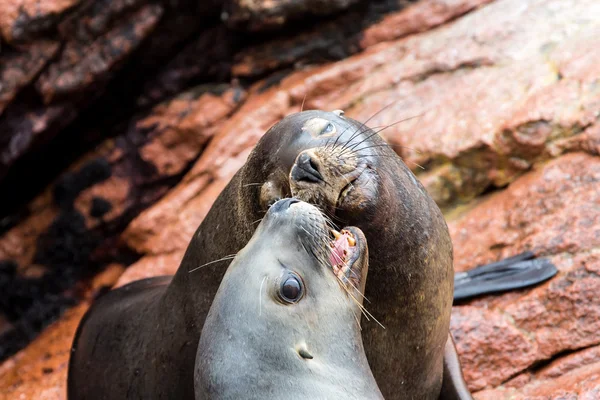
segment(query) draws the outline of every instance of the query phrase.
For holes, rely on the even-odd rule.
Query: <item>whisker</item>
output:
[[[209,262],[202,265],[194,268],[190,270],[188,270],[188,273],[191,273],[206,266],[219,262],[233,259],[238,254],[233,254],[224,257],[220,259]]]
[[[345,153],[346,151],[355,149],[357,146],[361,144],[383,131],[400,123],[404,122],[420,117],[426,113],[424,111],[423,113],[413,116],[402,119],[386,126],[378,130],[373,131],[373,133],[369,135],[365,138],[352,146],[353,147],[347,147],[344,152],[343,150],[340,154],[340,155]]]
[[[307,95],[307,93],[305,93],[301,106],[300,112],[304,111],[303,110],[303,109]]]
[[[362,328],[359,320],[356,314],[356,313],[353,312],[354,317],[356,321],[360,331],[362,331]]]
[[[393,101],[375,113],[365,121],[361,123],[361,126],[366,127],[366,125],[369,121],[382,112],[387,109],[391,106],[397,102],[397,100],[395,100]],[[354,133],[349,140],[346,142],[349,143],[354,139],[355,135]]]

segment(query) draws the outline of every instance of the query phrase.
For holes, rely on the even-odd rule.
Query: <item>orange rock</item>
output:
[[[455,248],[455,267],[460,270],[529,250],[539,255],[548,256],[561,272],[551,280],[535,288],[472,301],[469,306],[454,307],[451,323],[451,330],[455,337],[465,376],[472,390],[491,388],[503,383],[537,363],[551,358],[563,352],[600,344],[600,299],[596,294],[600,289],[600,256],[596,251],[600,242],[600,214],[597,210],[600,199],[600,157],[577,153],[572,153],[561,157],[520,178],[503,191],[491,196],[449,224]],[[546,378],[555,377],[557,373],[547,372]],[[525,382],[519,381],[510,384],[518,386]]]
[[[48,28],[48,22],[54,20],[54,24],[59,20],[61,15],[80,2],[80,0],[37,0],[33,1],[29,0],[6,0],[0,9],[0,33],[4,40],[10,42],[15,38],[18,40],[28,36],[41,26]]]
[[[460,271],[527,250],[550,257],[560,271],[555,278],[535,288],[482,298],[453,309],[452,328],[469,385],[480,399],[596,398],[600,383],[596,348],[600,343],[600,257],[597,253],[600,240],[600,192],[599,123],[600,103],[597,37],[600,32],[599,3],[593,0],[571,1],[498,0],[437,29],[399,39],[403,27],[393,25],[406,20],[408,11],[441,4],[450,7],[437,12],[441,22],[481,3],[466,1],[422,1],[372,26],[364,34],[365,51],[339,62],[299,70],[278,81],[259,82],[249,89],[245,103],[238,109],[225,98],[208,98],[189,106],[178,99],[155,109],[154,115],[139,122],[139,128],[155,127],[156,142],[142,146],[142,158],[167,175],[181,170],[180,156],[191,162],[193,153],[182,142],[205,150],[179,185],[138,216],[128,226],[121,239],[144,256],[120,277],[117,286],[144,277],[174,272],[191,237],[222,188],[244,162],[250,150],[271,125],[289,113],[298,111],[305,99],[304,108],[346,109],[347,115],[364,121],[383,109],[369,121],[369,126],[390,126],[381,132],[416,172],[440,205],[445,206],[455,247],[455,267]],[[3,366],[0,383],[9,382],[12,392],[38,393],[64,390],[64,371],[58,368],[39,381],[10,379],[18,374],[12,368],[26,355],[35,361],[42,343],[31,347]],[[116,165],[128,153],[116,150],[109,159]],[[489,189],[502,188],[507,188],[459,206]],[[81,198],[77,204],[82,211],[88,208],[88,200]],[[69,348],[70,336],[65,334],[60,348]],[[207,135],[198,141],[190,135],[198,130]],[[0,249],[12,249],[0,240]],[[435,23],[435,14],[425,24]],[[173,158],[163,156],[171,149]],[[212,109],[218,118],[212,123]]]
[[[67,369],[71,343],[80,319],[88,308],[90,304],[84,303],[66,312],[60,321],[50,326],[46,331],[30,344],[28,348],[20,352],[0,366],[0,400],[55,400],[66,399],[66,383]]]

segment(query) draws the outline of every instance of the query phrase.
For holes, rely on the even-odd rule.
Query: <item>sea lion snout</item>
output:
[[[316,183],[324,181],[323,177],[319,171],[320,167],[316,157],[309,152],[305,151],[300,154],[297,159],[291,171],[291,177],[296,181],[303,181]]]
[[[304,201],[319,205],[332,211],[341,199],[354,188],[353,184],[366,168],[366,160],[357,157],[354,153],[347,153],[343,147],[326,146],[310,149],[301,152],[297,157],[290,171],[289,180],[292,195]]]

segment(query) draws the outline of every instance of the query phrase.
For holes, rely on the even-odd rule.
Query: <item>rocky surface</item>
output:
[[[239,0],[232,0],[227,2],[222,14],[222,19],[226,21],[227,25],[233,28],[252,30],[261,30],[277,28],[282,26],[291,18],[295,19],[306,18],[317,15],[327,15],[347,8],[352,4],[360,0],[282,0],[278,1],[264,0],[255,0],[251,1]]]
[[[211,91],[190,91],[143,112],[98,149],[71,167],[66,180],[72,184],[90,160],[104,159],[111,169],[108,177],[60,198],[82,217],[86,233],[109,221],[117,221],[106,244],[94,246],[94,254],[106,264],[116,259],[113,247],[134,252],[141,257],[121,274],[124,266],[113,263],[98,280],[79,289],[83,299],[116,281],[118,285],[144,277],[174,272],[194,230],[261,135],[280,118],[301,108],[344,109],[348,115],[377,128],[415,172],[445,212],[455,246],[455,269],[464,270],[528,250],[551,259],[560,274],[538,287],[497,296],[488,296],[454,307],[451,326],[467,380],[477,399],[593,399],[600,396],[600,201],[600,58],[596,50],[600,42],[600,5],[594,0],[503,0],[489,1],[459,0],[421,1],[397,11],[388,11],[372,19],[342,39],[325,35],[308,51],[296,44],[353,18],[353,8],[295,36],[252,45],[237,52],[217,52],[231,75],[250,80],[275,72],[251,85],[232,83]],[[66,356],[77,321],[90,300],[86,300],[0,368],[0,387],[7,387],[6,398],[64,398]],[[56,188],[67,187],[64,176],[29,206],[30,216],[0,237],[1,257],[17,261],[16,271],[24,276],[48,273],[49,265],[32,262],[43,235],[63,211]],[[146,105],[177,92],[208,70],[205,59],[193,64],[189,55],[208,41],[199,38],[189,42],[186,51],[161,71],[167,85],[147,85],[138,101]],[[266,17],[264,28],[241,10],[237,29],[275,29],[271,21],[287,23],[295,17]],[[320,60],[345,59],[307,67],[307,55],[333,47],[337,43],[343,51]],[[93,199],[105,195],[112,207],[102,215],[104,203]],[[250,2],[259,10],[269,2]],[[92,217],[94,203],[102,218]],[[18,74],[20,83],[32,79]],[[43,62],[27,59],[33,66]]]
[[[161,197],[186,170],[227,118],[244,98],[243,90],[225,85],[213,85],[194,89],[157,106],[149,112],[134,119],[122,134],[106,141],[93,152],[86,155],[66,172],[29,206],[29,217],[0,236],[0,272],[2,272],[0,310],[9,317],[13,325],[3,337],[0,353],[4,358],[10,349],[15,334],[29,341],[45,320],[58,315],[65,307],[76,301],[79,295],[70,289],[83,278],[88,278],[108,264],[118,261],[130,264],[132,259],[131,251],[119,244],[118,235],[135,215]]]

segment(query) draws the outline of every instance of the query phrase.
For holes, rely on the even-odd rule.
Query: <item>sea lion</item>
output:
[[[362,231],[348,226],[331,241],[326,220],[314,206],[294,199],[285,199],[277,202],[271,207],[250,241],[237,255],[227,270],[212,304],[204,325],[196,356],[195,373],[196,400],[281,399],[383,399],[370,369],[364,352],[360,330],[362,295],[368,267],[367,244]]]
[[[120,288],[98,300],[80,324],[73,343],[68,376],[68,395],[70,399],[122,398],[192,398],[195,355],[203,324],[221,280],[233,255],[247,244],[268,207],[279,199],[293,196],[320,206],[335,221],[360,228],[366,236],[370,247],[370,277],[366,292],[370,310],[385,328],[373,323],[364,323],[362,333],[367,358],[385,399],[469,399],[459,364],[449,363],[444,374],[444,359],[457,360],[453,344],[446,347],[453,294],[452,246],[445,221],[438,207],[405,164],[377,133],[339,111],[331,112],[312,110],[289,115],[269,129],[250,154],[247,161],[219,196],[191,240],[178,270],[169,283],[163,279]]]

